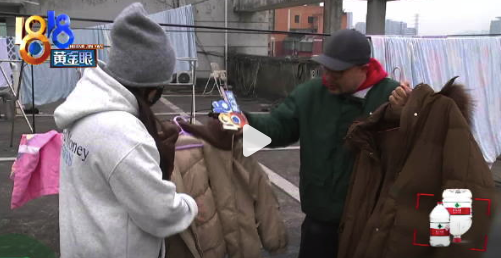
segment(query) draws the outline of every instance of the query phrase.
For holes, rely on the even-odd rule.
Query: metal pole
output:
[[[224,49],[225,57],[225,69],[227,73],[228,71],[228,32],[229,31],[225,30],[225,51]],[[229,27],[228,26],[228,0],[225,0],[225,28]]]
[[[195,118],[195,113],[196,111],[195,106],[196,96],[195,92],[196,78],[195,73],[196,61],[192,61],[189,61],[192,71],[193,79],[192,77],[193,82],[192,87],[192,106],[191,110],[190,123],[193,124],[194,124]]]
[[[32,131],[32,129],[28,119],[25,114],[20,104],[18,96],[19,96],[19,89],[21,86],[21,80],[20,82],[24,62],[21,63],[20,73],[19,77],[18,86],[17,90],[18,90],[17,94],[15,93],[14,92],[15,96],[16,102],[19,108],[23,111],[22,113],[31,131]],[[13,146],[13,141],[15,126],[15,116],[12,120],[11,127],[10,144],[10,148],[14,147]],[[17,107],[14,111],[17,116]],[[3,70],[2,68],[2,73],[4,73]],[[4,76],[5,78],[5,73]]]
[[[32,117],[33,129],[33,133],[36,133],[35,115],[35,104],[34,83],[34,68],[32,64],[31,67],[31,71],[32,79],[31,77],[32,95],[32,108],[31,106],[32,112]]]
[[[27,117],[22,108],[22,106],[18,99],[20,87],[18,87],[17,94],[15,91],[13,87],[7,77],[4,70],[3,69],[0,65],[0,69],[13,95],[14,95],[15,101],[22,112],[22,114],[26,121],[28,126],[29,126],[31,132],[33,132],[33,128],[31,126]],[[13,137],[15,125],[15,115],[13,119],[12,118],[11,130],[10,147],[13,147]],[[22,76],[23,66],[24,62],[21,62],[21,67],[19,79],[19,84],[20,84]],[[0,63],[2,62],[4,61],[0,61]]]
[[[20,63],[24,61],[21,60],[14,60],[4,59],[0,59],[0,62],[5,62]]]
[[[0,69],[2,73],[4,78],[7,83],[8,86],[11,91],[11,93],[15,96],[13,97],[17,97],[15,91],[8,78],[7,75],[6,75],[4,70],[3,67],[0,66]]]
[[[24,63],[24,60],[14,60],[4,59],[0,59],[0,62],[4,62],[17,63]],[[48,63],[51,61],[45,61],[42,63]]]
[[[16,96],[17,102],[19,106],[19,108],[29,127],[31,132],[33,133],[33,129],[26,114],[20,101],[19,102],[20,91],[22,84],[23,73],[25,65],[24,59],[21,63],[21,67],[19,76],[18,85]]]
[[[193,73],[194,87],[195,89],[196,83],[196,78],[197,78],[196,74],[197,60],[193,60]],[[196,111],[196,107],[195,103],[196,97],[194,93],[194,117],[195,119]],[[195,94],[195,91],[194,92]]]

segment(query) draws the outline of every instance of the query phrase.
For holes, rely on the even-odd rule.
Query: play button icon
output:
[[[243,128],[243,154],[246,158],[265,147],[271,143],[271,138],[254,128],[249,125],[245,124]]]

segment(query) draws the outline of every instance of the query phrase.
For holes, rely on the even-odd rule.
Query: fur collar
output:
[[[456,76],[449,80],[445,85],[441,91],[436,93],[451,98],[456,104],[463,115],[467,121],[469,125],[471,125],[474,106],[473,101],[471,97],[467,92],[463,85],[455,83],[455,80],[460,76]]]

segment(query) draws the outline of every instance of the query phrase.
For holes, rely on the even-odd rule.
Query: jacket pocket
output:
[[[418,246],[413,244],[428,244],[429,240],[429,222],[427,212],[425,213],[420,212],[412,208],[406,207],[397,208],[392,225],[389,231],[386,243],[384,247],[383,257],[388,258],[399,257],[414,258],[427,257],[426,253],[430,250],[429,247]],[[416,239],[414,239],[414,234],[416,234]]]

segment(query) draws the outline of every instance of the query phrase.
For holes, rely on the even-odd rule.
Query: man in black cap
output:
[[[302,211],[307,215],[301,228],[300,258],[333,258],[337,257],[338,228],[354,162],[354,154],[344,147],[344,138],[350,125],[357,119],[368,116],[382,104],[390,100],[392,110],[404,105],[410,92],[408,85],[401,85],[397,82],[388,78],[386,72],[377,60],[371,58],[371,47],[365,36],[354,30],[341,30],[332,35],[327,41],[324,53],[312,59],[323,67],[323,79],[313,79],[299,86],[269,115],[247,115],[250,125],[272,138],[271,148],[289,145],[300,140],[301,144],[300,157],[301,162],[300,175],[300,194]]]

